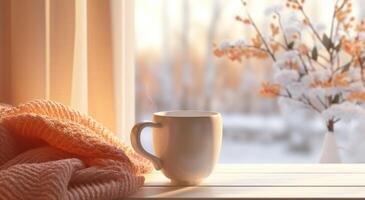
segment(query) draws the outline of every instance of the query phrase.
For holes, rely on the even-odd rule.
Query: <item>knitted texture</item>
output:
[[[120,141],[112,132],[90,117],[59,103],[46,100],[36,100],[14,107],[0,104],[0,199],[113,199],[126,196],[135,191],[142,186],[144,179],[143,175],[152,169],[151,164],[146,160]]]

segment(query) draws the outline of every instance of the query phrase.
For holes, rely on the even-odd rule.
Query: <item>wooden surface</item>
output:
[[[179,186],[171,185],[168,179],[163,176],[160,172],[154,172],[146,177],[146,181],[145,186],[127,199],[142,199],[146,198],[155,199],[187,199],[191,198],[204,199],[212,199],[246,198],[250,199],[261,198],[361,198],[365,198],[365,164],[359,164],[354,165],[348,164],[336,165],[332,164],[312,165],[258,165],[249,164],[245,165],[218,165],[211,176],[206,179],[198,186],[183,187]]]

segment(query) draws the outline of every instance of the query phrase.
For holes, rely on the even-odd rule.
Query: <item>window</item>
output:
[[[272,79],[274,72],[269,61],[252,60],[235,63],[214,56],[213,51],[214,45],[220,45],[225,39],[241,39],[248,40],[254,34],[235,20],[235,16],[243,13],[243,8],[240,0],[204,0],[200,1],[184,0],[136,0],[135,4],[136,70],[136,115],[137,121],[150,119],[153,112],[161,110],[182,109],[215,110],[222,113],[224,121],[224,131],[220,163],[317,163],[324,135],[326,128],[320,117],[309,112],[294,112],[274,100],[262,98],[258,92],[262,81]],[[362,162],[365,157],[357,155],[354,151],[358,152],[363,143],[359,142],[365,139],[356,128],[351,129],[345,124],[340,124],[336,135],[340,148],[340,152],[346,162]],[[308,0],[306,6],[310,8],[312,17],[315,21],[318,29],[326,28],[322,23],[331,19],[331,12],[326,12],[327,8],[332,6],[333,2],[329,0],[320,2]],[[259,28],[263,29],[268,23],[268,17],[264,15],[268,0],[247,0],[252,17],[258,20]],[[152,151],[150,139],[151,134],[142,134],[147,147]],[[361,6],[354,6],[356,15],[361,16]],[[286,2],[279,0],[274,0],[271,4]]]

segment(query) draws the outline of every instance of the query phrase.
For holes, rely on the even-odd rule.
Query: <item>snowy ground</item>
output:
[[[233,140],[224,140],[222,144],[222,149],[219,163],[313,163],[317,161],[317,152],[313,151],[308,153],[290,152],[287,147],[287,144],[283,142],[266,143],[254,142],[237,142]]]
[[[318,119],[307,122],[305,128],[299,126],[304,122],[296,124],[280,116],[238,115],[224,115],[224,134],[222,146],[222,150],[220,162],[223,163],[306,163],[312,163],[318,161],[318,153],[320,149],[320,142],[321,138],[319,133],[323,132],[321,123]],[[311,140],[308,140],[308,136],[311,136]]]

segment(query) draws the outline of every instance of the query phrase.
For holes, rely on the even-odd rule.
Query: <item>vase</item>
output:
[[[336,139],[334,132],[326,132],[323,143],[321,154],[319,162],[322,163],[341,163],[341,159],[339,154],[338,147]]]

